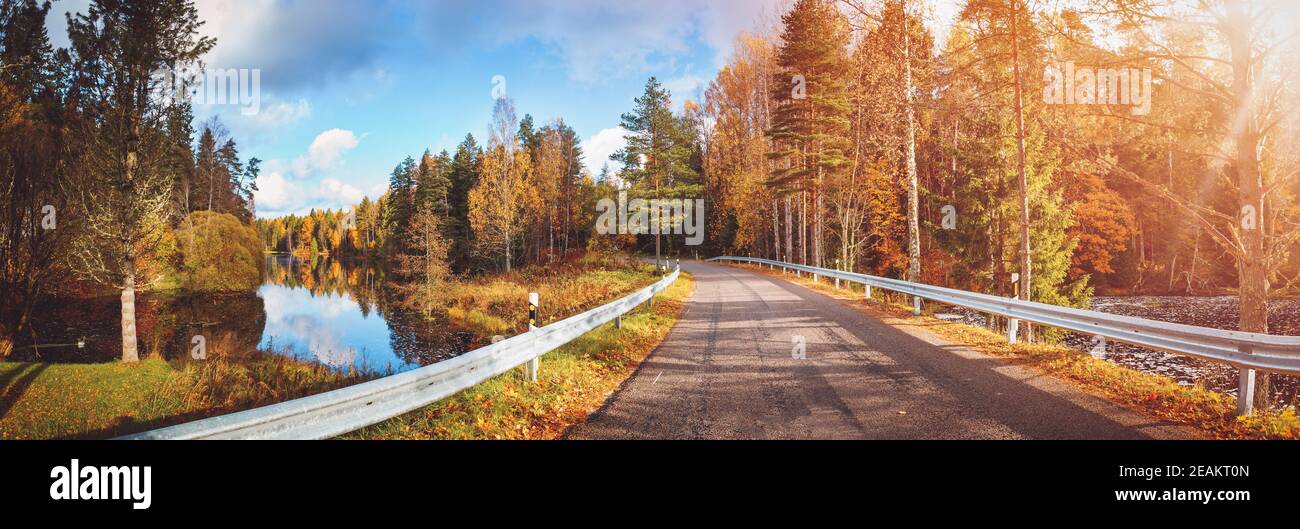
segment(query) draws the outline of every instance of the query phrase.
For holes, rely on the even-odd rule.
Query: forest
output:
[[[73,299],[106,292],[120,295],[123,361],[139,359],[134,317],[136,292],[153,289],[214,290],[252,288],[261,282],[265,262],[252,223],[259,159],[242,160],[236,143],[218,120],[195,125],[192,107],[182,98],[160,96],[155,71],[197,64],[215,41],[197,36],[198,14],[192,3],[176,1],[147,5],[113,0],[95,2],[87,12],[68,16],[68,48],[53,49],[44,23],[52,4],[27,0],[0,1],[0,163],[0,293],[0,359],[10,355],[18,342],[38,340],[33,325],[39,303],[51,299]]]
[[[27,333],[39,299],[98,291],[121,293],[124,360],[134,357],[132,305],[137,288],[202,289],[258,284],[263,252],[385,263],[413,305],[433,305],[445,280],[557,261],[585,251],[624,251],[659,256],[753,255],[1084,308],[1094,294],[1234,295],[1240,299],[1240,330],[1268,333],[1268,299],[1297,293],[1300,262],[1292,251],[1300,234],[1296,150],[1296,42],[1270,13],[1279,3],[1082,0],[1075,2],[968,0],[939,41],[931,3],[899,0],[797,0],[762,29],[736,36],[731,57],[699,95],[673,94],[652,76],[620,120],[626,145],[607,160],[585,160],[579,135],[560,117],[539,123],[507,97],[495,99],[486,136],[467,134],[453,152],[428,150],[396,162],[386,193],[347,208],[270,219],[256,217],[257,157],[242,161],[234,140],[216,120],[196,125],[186,101],[152,97],[150,71],[197,64],[215,43],[198,35],[199,14],[189,1],[134,2],[101,0],[69,20],[70,49],[52,49],[43,22],[50,5],[32,0],[0,0],[0,203],[0,292],[0,359]],[[597,201],[621,190],[646,198],[704,198],[706,205],[705,244],[690,248],[679,234],[599,236],[593,232]],[[217,268],[232,254],[242,266]]]

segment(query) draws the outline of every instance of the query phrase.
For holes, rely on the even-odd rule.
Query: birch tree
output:
[[[78,240],[73,251],[74,268],[88,278],[121,291],[122,361],[133,362],[139,360],[135,323],[135,293],[138,286],[148,286],[150,278],[137,277],[137,261],[153,252],[163,235],[166,215],[171,203],[172,175],[165,170],[169,148],[163,124],[171,107],[186,104],[181,98],[159,96],[165,89],[157,72],[163,70],[178,72],[193,65],[216,44],[213,39],[199,36],[200,22],[195,4],[188,0],[162,0],[151,2],[120,0],[94,0],[86,13],[69,18],[68,28],[76,69],[74,74],[81,122],[78,132],[84,149],[78,164],[86,170],[85,184],[80,187],[79,205],[85,236]]]

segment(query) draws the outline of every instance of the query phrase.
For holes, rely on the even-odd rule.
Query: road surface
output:
[[[1188,429],[1161,423],[1082,391],[1065,382],[947,342],[914,325],[892,326],[850,305],[798,285],[742,269],[712,264],[683,262],[684,269],[694,275],[696,290],[687,302],[681,319],[661,344],[598,412],[566,432],[569,438],[628,439],[1127,439],[1194,437]],[[807,359],[793,358],[794,336],[803,336]]]

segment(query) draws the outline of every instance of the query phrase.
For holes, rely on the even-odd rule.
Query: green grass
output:
[[[908,296],[876,292],[871,303],[864,300],[861,287],[835,289],[833,281],[814,282],[806,277],[800,278],[750,266],[741,267],[797,283],[845,301],[864,311],[884,311],[886,323],[921,327],[949,341],[969,346],[1013,364],[1022,365],[1070,382],[1084,390],[1165,421],[1197,428],[1212,437],[1223,439],[1300,439],[1300,419],[1291,408],[1256,413],[1250,418],[1236,418],[1236,399],[1198,385],[1184,386],[1167,377],[1146,373],[1115,364],[1067,346],[1055,344],[1008,344],[1005,336],[982,327],[934,318],[933,313],[940,305],[926,302],[922,316],[913,316]]]
[[[107,438],[240,410],[313,394],[353,384],[366,378],[358,374],[338,374],[322,366],[300,362],[282,355],[255,352],[233,357],[212,357],[202,362],[145,360],[133,365],[119,363],[87,364],[0,363],[0,439]]]
[[[643,306],[625,317],[621,330],[609,324],[541,357],[537,383],[526,382],[521,367],[493,378],[437,403],[344,436],[348,439],[553,439],[600,407],[605,401],[663,339],[679,317],[684,301],[694,289],[693,280],[684,272],[674,285],[659,295],[654,309]]]

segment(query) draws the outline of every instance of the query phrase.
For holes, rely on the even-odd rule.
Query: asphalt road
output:
[[[566,433],[569,438],[630,439],[1110,439],[1179,438],[1194,436],[1193,431],[1159,422],[1082,391],[1067,383],[948,342],[917,326],[882,323],[880,314],[869,315],[845,303],[790,282],[723,265],[683,262],[684,269],[692,274],[697,284],[680,320],[665,340],[598,412]],[[804,337],[806,359],[793,358],[794,336]]]

